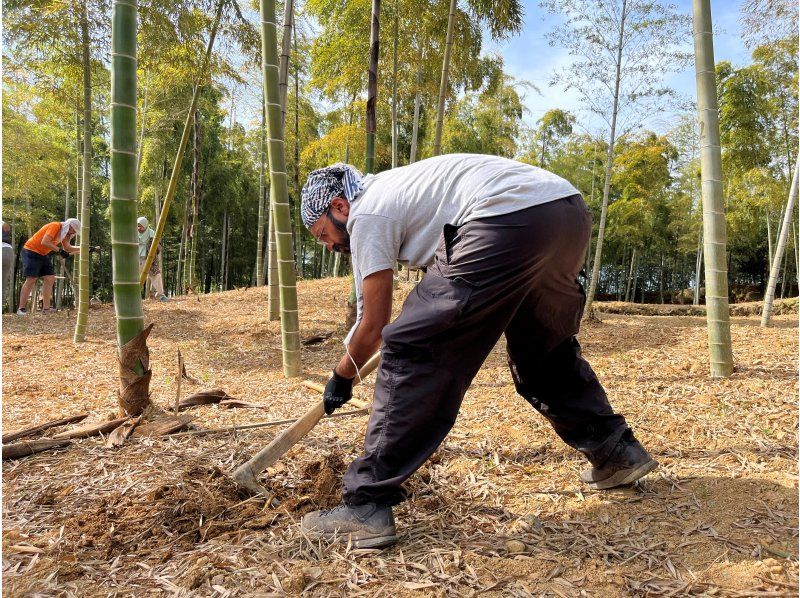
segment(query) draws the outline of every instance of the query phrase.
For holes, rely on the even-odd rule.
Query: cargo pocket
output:
[[[432,345],[445,333],[453,328],[468,303],[473,288],[459,279],[450,279],[428,273],[414,289],[408,297],[398,318],[383,329],[383,338],[385,349],[394,354],[413,358],[417,356],[430,357]]]

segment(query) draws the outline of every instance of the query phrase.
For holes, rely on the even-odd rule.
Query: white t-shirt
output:
[[[356,324],[345,340],[346,345],[360,322],[363,306],[362,283],[364,278],[378,271],[393,268],[396,260],[411,267],[429,266],[432,262],[445,223],[460,226],[467,222],[515,212],[579,193],[568,181],[548,171],[510,159],[487,155],[463,154],[447,154],[364,177],[364,190],[351,203],[347,226],[349,234],[357,299],[358,315]]]

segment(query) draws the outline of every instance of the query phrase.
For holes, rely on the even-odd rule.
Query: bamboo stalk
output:
[[[453,42],[454,30],[455,14],[457,6],[457,0],[450,0],[449,14],[445,45],[442,73],[438,100],[433,155],[438,156],[441,152],[441,143],[445,103],[448,89],[449,70],[450,60]]]
[[[88,321],[90,280],[89,242],[91,205],[92,126],[91,115],[91,68],[90,61],[88,23],[85,4],[82,4],[81,21],[81,29],[83,64],[83,80],[84,108],[82,193],[81,210],[80,250],[79,255],[79,287],[76,323],[73,340],[77,343],[85,341],[87,321]]]
[[[733,372],[733,360],[730,330],[726,252],[726,228],[722,184],[722,170],[719,131],[719,116],[717,99],[710,0],[693,0],[695,60],[698,102],[698,117],[700,121],[700,143],[706,291],[706,305],[711,377],[727,377]]]
[[[280,292],[283,368],[285,377],[295,377],[301,374],[299,319],[293,253],[290,209],[288,198],[288,190],[280,99],[277,47],[277,26],[275,22],[275,0],[261,0],[260,5],[262,28],[262,62],[270,178],[270,201],[277,247],[278,275]]]
[[[798,168],[796,167],[793,173],[790,191],[785,210],[780,233],[771,266],[769,279],[764,299],[764,303],[762,311],[761,327],[769,327],[772,308],[776,289],[777,281],[781,266],[781,262],[784,256],[789,229],[789,225],[791,221],[794,210],[794,205],[798,196]]]

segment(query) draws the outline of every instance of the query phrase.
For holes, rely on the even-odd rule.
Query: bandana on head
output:
[[[74,218],[69,218],[61,224],[61,228],[60,230],[59,237],[56,241],[57,243],[62,241],[68,234],[71,227],[74,232],[79,232],[81,228],[81,223],[78,219]]]
[[[338,163],[331,166],[319,169],[310,173],[301,193],[301,215],[304,225],[309,228],[327,211],[335,197],[342,196],[351,203],[363,189],[362,180],[363,176],[358,170],[348,164]]]

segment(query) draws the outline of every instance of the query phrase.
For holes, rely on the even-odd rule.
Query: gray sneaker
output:
[[[312,512],[305,515],[301,523],[301,530],[311,536],[328,540],[351,541],[354,548],[378,548],[388,546],[395,543],[398,539],[391,507],[369,503],[364,505],[350,506],[343,504],[330,510]]]
[[[580,479],[594,489],[601,490],[632,484],[643,476],[657,468],[658,464],[648,453],[630,430],[627,430],[602,466],[580,472]]]

